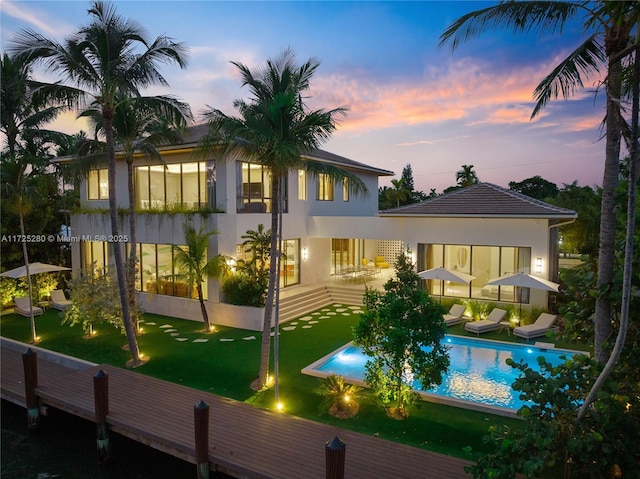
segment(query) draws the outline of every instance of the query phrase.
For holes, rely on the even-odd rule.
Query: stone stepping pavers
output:
[[[296,322],[292,322],[288,323],[293,326],[299,325],[298,324],[297,320]]]
[[[234,341],[234,339],[228,338],[221,338],[220,341],[223,342],[230,342]]]
[[[357,310],[362,308],[359,306],[348,306],[349,309],[353,309]]]
[[[328,319],[331,317],[327,315],[325,316],[320,316],[319,320],[320,319]]]
[[[291,331],[296,329],[298,327],[294,326],[286,326],[288,327],[283,327],[282,330],[287,331]]]
[[[309,329],[313,327],[310,325],[305,325],[301,327],[304,329]]]
[[[207,339],[202,338],[200,339],[196,339],[191,342],[195,343],[204,343],[210,341]]]
[[[149,322],[145,323],[145,325],[155,326],[157,323],[153,322]]]
[[[173,326],[169,324],[166,324],[159,327],[162,329],[169,328],[173,328]]]
[[[310,314],[314,315],[319,315],[322,313],[318,312],[314,312]]]
[[[311,317],[313,316],[304,316],[300,318],[299,319],[299,320],[304,321],[308,321],[314,318]]]
[[[175,337],[179,336],[180,334],[181,333],[173,332],[175,333],[170,333],[170,336]]]
[[[256,336],[250,336],[242,338],[242,339],[246,341],[251,340],[255,340],[256,338]]]
[[[344,308],[343,308],[338,308],[337,307],[336,312],[344,312],[348,310]]]
[[[177,341],[182,342],[189,340],[187,339],[189,338],[180,338],[178,337],[174,339]]]
[[[320,321],[309,321],[308,323],[309,325],[316,324]]]
[[[170,329],[165,329],[164,332],[167,333],[173,332],[177,331],[177,329],[169,328]]]

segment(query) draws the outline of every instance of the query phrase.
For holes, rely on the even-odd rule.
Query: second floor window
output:
[[[215,168],[213,162],[193,162],[162,165],[154,165],[135,167],[136,206],[141,209],[152,209],[157,208],[161,209],[178,206],[195,209],[208,204],[208,191],[211,191],[211,182],[215,183]]]
[[[334,187],[333,182],[329,175],[328,175],[322,173],[318,175],[318,179],[317,200],[322,201],[334,201]]]
[[[275,199],[276,198],[272,198],[272,183],[274,179],[270,170],[261,164],[239,161],[237,164],[237,213],[271,213]],[[286,214],[288,201],[287,186],[287,181],[282,182],[283,194],[283,199],[282,211]]]
[[[109,195],[108,190],[109,185],[108,180],[108,169],[93,169],[88,172],[87,187],[87,198],[90,200],[99,200],[108,199]]]
[[[298,170],[298,199],[302,201],[307,200],[307,176],[305,170]]]
[[[349,182],[348,178],[343,178],[343,201],[347,202],[348,200],[349,202]]]

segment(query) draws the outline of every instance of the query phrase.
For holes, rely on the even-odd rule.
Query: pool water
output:
[[[519,375],[519,371],[507,365],[506,360],[510,358],[517,362],[523,361],[535,370],[539,370],[537,357],[542,356],[554,366],[564,362],[561,356],[572,356],[576,351],[545,349],[527,345],[447,335],[444,340],[449,348],[450,364],[447,374],[443,376],[442,384],[434,389],[423,391],[418,381],[413,382],[414,389],[429,396],[452,399],[457,401],[470,402],[495,408],[504,408],[515,411],[525,403],[517,397],[521,394],[510,387]],[[365,365],[368,359],[356,345],[348,344],[304,369],[303,373],[321,377],[336,374],[356,382],[363,382]]]

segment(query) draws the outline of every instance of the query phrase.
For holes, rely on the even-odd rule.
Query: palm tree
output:
[[[205,231],[204,225],[197,231],[190,224],[184,223],[183,228],[185,239],[185,246],[173,245],[174,260],[181,272],[177,276],[186,280],[190,290],[195,286],[198,296],[206,332],[210,333],[212,330],[204,301],[202,285],[206,277],[221,277],[225,275],[228,270],[225,256],[218,255],[207,262],[207,248],[210,237],[219,233],[215,230]]]
[[[109,202],[112,235],[117,238],[119,234],[117,206],[115,194],[116,173],[115,146],[113,124],[118,97],[140,97],[140,89],[156,84],[168,85],[158,68],[159,63],[175,63],[184,68],[186,64],[186,52],[184,46],[165,36],[161,36],[152,41],[146,40],[144,28],[135,21],[125,19],[116,13],[115,5],[96,0],[88,11],[93,20],[60,44],[30,29],[20,31],[10,43],[10,51],[25,56],[32,61],[44,64],[48,71],[61,74],[71,85],[57,84],[58,91],[76,105],[81,107],[95,102],[100,108],[103,119],[108,162]],[[142,364],[134,329],[130,316],[121,243],[113,242],[113,248],[125,329],[131,356],[131,365],[135,367]]]
[[[313,176],[326,175],[335,182],[347,179],[350,190],[355,194],[367,193],[366,186],[356,175],[340,168],[302,158],[302,155],[311,155],[315,149],[328,139],[336,128],[336,116],[345,113],[344,107],[331,110],[307,110],[303,95],[308,91],[311,77],[320,65],[317,60],[311,59],[301,65],[296,64],[294,53],[287,48],[279,58],[267,60],[266,66],[254,72],[241,63],[231,62],[240,72],[244,86],[249,86],[251,96],[249,101],[236,100],[233,105],[239,113],[238,117],[227,116],[223,112],[211,108],[205,114],[209,121],[209,133],[201,145],[203,151],[218,147],[223,149],[220,159],[240,158],[263,165],[270,171],[273,179],[271,186],[271,197],[275,199],[271,211],[271,233],[269,279],[262,335],[262,343],[258,384],[253,385],[258,388],[267,384],[273,309],[278,281],[279,237],[283,199],[283,187],[289,172],[304,169]]]
[[[473,169],[475,165],[462,165],[461,170],[456,172],[456,181],[459,188],[465,188],[473,185],[478,184],[479,180],[477,174]]]
[[[258,224],[257,230],[249,230],[240,238],[244,240],[242,244],[244,248],[244,252],[252,254],[248,266],[248,272],[257,279],[258,283],[266,287],[268,283],[269,270],[268,269],[271,238],[271,233],[269,230],[265,231],[263,224]]]
[[[33,80],[31,65],[24,56],[10,56],[4,52],[1,62],[2,88],[0,110],[0,130],[6,137],[7,144],[2,156],[2,196],[10,210],[18,214],[21,237],[25,237],[24,217],[31,212],[30,186],[31,179],[44,172],[49,163],[48,145],[62,142],[65,138],[64,134],[44,129],[43,126],[57,117],[66,108],[53,98],[49,98],[38,93],[38,84]],[[29,297],[32,301],[32,285],[29,270],[29,259],[26,241],[22,241],[22,253],[25,266]],[[33,311],[31,309],[30,320],[32,341],[37,342],[37,336]]]
[[[624,121],[621,115],[621,101],[623,60],[635,49],[630,33],[638,26],[640,5],[636,2],[614,2],[517,1],[506,2],[467,14],[456,20],[441,36],[441,45],[450,42],[453,50],[462,42],[479,35],[483,31],[507,27],[516,32],[560,33],[564,24],[573,19],[583,20],[586,31],[591,32],[584,42],[573,51],[534,90],[534,98],[537,102],[532,113],[532,118],[536,116],[551,98],[572,96],[575,90],[583,86],[583,77],[599,73],[601,69],[606,69],[606,131],[605,162],[602,189],[602,198],[597,289],[602,292],[606,291],[612,283],[614,272],[615,242],[615,190],[618,183],[622,125]],[[595,315],[595,358],[605,362],[610,352],[604,345],[610,339],[612,332],[612,303],[605,292],[597,297]]]
[[[127,292],[132,323],[137,324],[135,279],[137,242],[136,225],[133,157],[138,153],[159,162],[164,161],[157,149],[158,146],[179,143],[182,139],[180,133],[192,119],[190,106],[170,96],[156,96],[151,97],[118,98],[112,123],[114,136],[119,148],[119,153],[127,163],[127,175],[129,202],[129,256],[126,270]],[[78,116],[90,118],[94,126],[96,135],[104,130],[104,121],[99,104],[95,103]]]
[[[410,190],[406,188],[403,179],[397,180],[391,180],[391,182],[393,187],[386,190],[385,195],[387,199],[396,203],[396,207],[399,207],[401,201],[403,202],[410,198],[411,194]]]

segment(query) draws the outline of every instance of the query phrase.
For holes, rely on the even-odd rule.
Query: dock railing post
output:
[[[110,459],[110,444],[108,430],[108,425],[106,421],[106,417],[109,413],[109,402],[108,379],[108,375],[104,370],[100,369],[93,378],[95,407],[95,419],[97,431],[97,445],[98,463],[101,465],[107,465]]]
[[[208,404],[201,400],[194,408],[194,420],[195,442],[195,452],[197,471],[197,479],[209,479],[210,470],[208,456],[209,442],[208,444],[209,432],[209,412],[210,408]]]
[[[326,479],[344,479],[346,445],[336,435],[332,440],[326,443],[325,448],[326,472]]]
[[[30,348],[28,348],[22,355],[25,385],[25,396],[27,412],[28,431],[37,431],[39,424],[39,399],[34,390],[38,387],[37,353]]]

